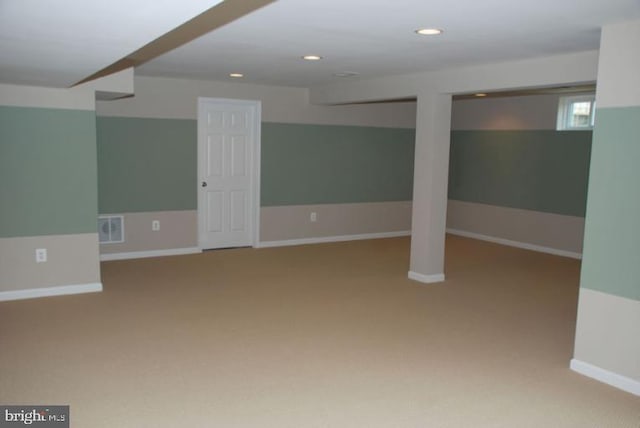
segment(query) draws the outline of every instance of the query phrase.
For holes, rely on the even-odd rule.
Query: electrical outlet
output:
[[[40,263],[47,262],[47,249],[36,249],[35,252],[35,259],[37,263]]]
[[[152,230],[155,231],[159,231],[160,229],[160,222],[157,220],[153,220],[152,223]]]
[[[313,222],[317,222],[318,218],[317,213],[315,212],[311,212],[310,215],[310,221]]]

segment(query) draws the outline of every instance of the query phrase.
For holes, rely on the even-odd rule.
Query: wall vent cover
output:
[[[120,243],[124,242],[124,223],[122,215],[115,215],[113,216],[99,216],[98,221],[98,225],[99,243],[103,244],[110,243]]]

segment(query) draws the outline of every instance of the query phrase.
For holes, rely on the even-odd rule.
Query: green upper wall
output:
[[[636,107],[604,108],[597,109],[593,140],[593,153],[591,166],[581,281],[583,287],[640,301],[640,229],[638,225],[638,214],[640,210],[640,106]]]
[[[414,129],[347,126],[262,123],[261,151],[261,206],[412,200]],[[97,117],[98,143],[99,203],[100,213],[113,213],[179,210],[193,210],[197,208],[197,124],[196,120]]]
[[[261,206],[271,206],[395,201],[412,200],[415,131],[413,129],[348,126],[262,123]]]
[[[99,210],[100,214],[179,210],[195,210],[197,206],[196,198],[197,160],[197,128],[195,120],[107,117],[97,117],[98,158]]]
[[[0,106],[0,199],[2,206],[0,217],[0,237],[20,237],[97,232],[97,191],[95,115],[92,111]]]
[[[449,199],[567,215],[584,217],[585,211],[592,132],[587,131],[520,130],[516,131],[473,131],[451,131],[451,145],[449,179]]]

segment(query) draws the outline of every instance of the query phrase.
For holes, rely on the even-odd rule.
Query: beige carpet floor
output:
[[[446,283],[427,285],[408,280],[409,238],[402,238],[266,249],[243,249],[207,252],[197,255],[102,263],[104,293],[4,302],[0,302],[0,404],[71,404],[72,428],[287,427],[383,428],[396,427],[576,427],[640,427],[640,398],[571,372],[567,367],[572,356],[579,275],[579,261],[455,237],[447,237]]]

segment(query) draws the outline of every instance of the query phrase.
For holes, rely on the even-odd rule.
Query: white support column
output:
[[[640,50],[640,21],[606,25],[602,31],[596,99],[596,122],[593,135],[585,225],[584,246],[574,352],[571,369],[640,396],[640,280],[640,266],[638,259],[640,200],[637,184],[640,180],[640,146],[638,139],[640,132]]]
[[[444,281],[444,252],[446,221],[450,136],[451,108],[451,95],[425,92],[418,95],[417,104],[413,202],[411,256],[409,278],[427,283]]]

